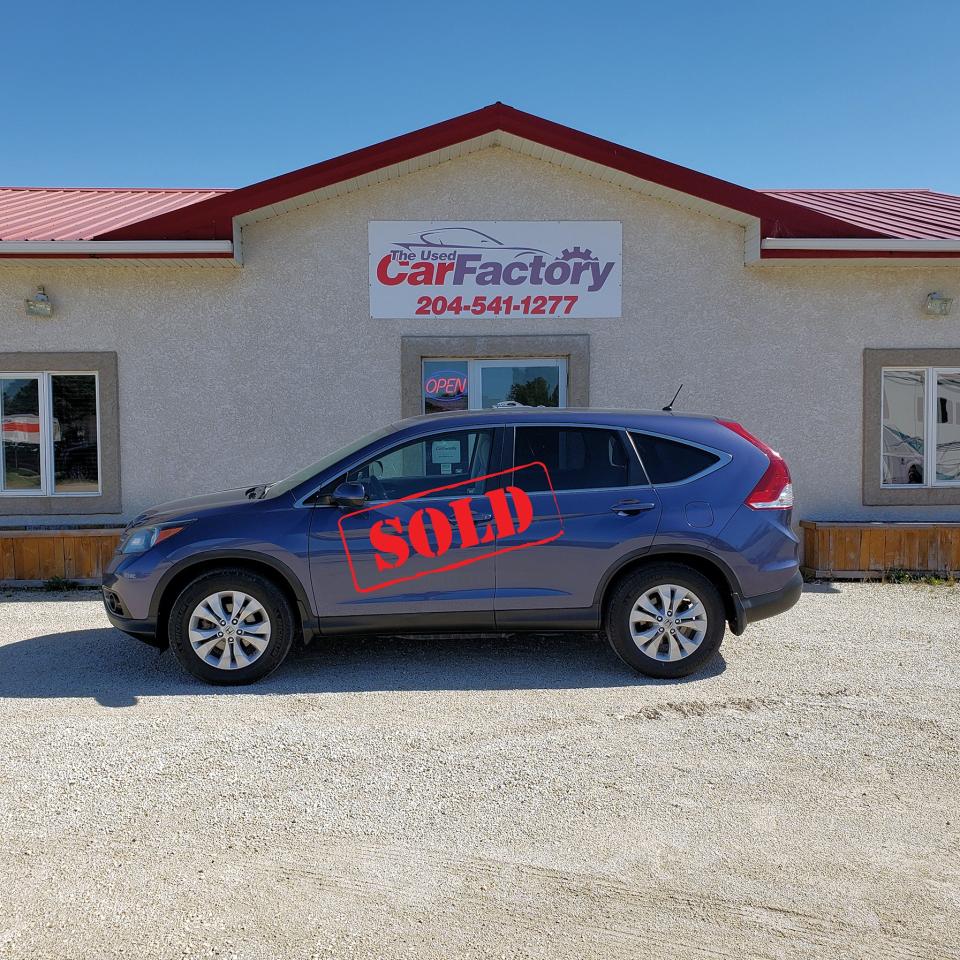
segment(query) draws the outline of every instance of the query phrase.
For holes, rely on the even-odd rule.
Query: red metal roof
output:
[[[0,188],[0,240],[15,241],[88,240],[106,232],[221,195],[227,191],[216,189],[152,189],[52,188],[12,188]]]
[[[766,195],[776,197],[837,218],[853,225],[879,231],[885,237],[904,239],[949,239],[960,238],[960,197],[923,189],[859,190],[787,190],[763,191]]]
[[[182,210],[162,214],[134,226],[119,227],[98,235],[103,240],[231,239],[234,216],[292,198],[497,131],[501,131],[568,154],[760,219],[763,237],[801,237],[860,238],[883,237],[881,232],[829,216],[824,213],[707,175],[515,109],[499,102],[472,112],[375,145],[215,197]]]
[[[960,197],[924,190],[753,190],[659,159],[498,103],[473,112],[314,165],[235,190],[0,188],[0,240],[174,240],[233,239],[233,217],[497,131],[501,131],[757,218],[763,238],[906,239],[960,239]],[[778,256],[793,256],[793,252],[779,251]]]

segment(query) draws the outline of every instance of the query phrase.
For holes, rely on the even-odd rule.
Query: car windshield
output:
[[[372,443],[387,436],[394,431],[395,426],[387,426],[367,434],[326,455],[310,465],[283,479],[269,485],[264,493],[264,498],[271,498],[282,495],[346,458]]]

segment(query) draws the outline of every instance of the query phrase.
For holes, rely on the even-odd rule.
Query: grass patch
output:
[[[65,592],[80,589],[80,584],[75,581],[57,576],[45,580],[42,589],[48,592]]]
[[[882,582],[897,583],[907,583],[924,584],[936,586],[955,586],[957,581],[951,572],[939,572],[923,573],[910,571],[898,568],[894,568],[883,572]]]

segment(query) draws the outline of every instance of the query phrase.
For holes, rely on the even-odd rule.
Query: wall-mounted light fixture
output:
[[[46,293],[42,285],[37,287],[36,293],[32,299],[28,299],[24,300],[27,316],[50,317],[53,315],[53,304],[49,297]]]
[[[949,315],[951,310],[954,299],[938,292],[934,292],[927,295],[924,306],[924,311],[929,315],[943,317]]]

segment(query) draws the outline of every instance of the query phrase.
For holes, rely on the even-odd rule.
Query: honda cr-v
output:
[[[438,414],[406,420],[363,437],[282,481],[166,504],[144,512],[127,527],[103,578],[103,596],[109,618],[120,631],[170,649],[189,673],[215,684],[243,684],[262,678],[278,667],[294,645],[345,634],[602,631],[624,663],[652,677],[677,678],[699,670],[717,651],[727,626],[738,635],[749,623],[788,610],[801,595],[797,540],[791,528],[792,486],[784,459],[738,424],[707,416],[622,411],[511,408],[479,412]]]

